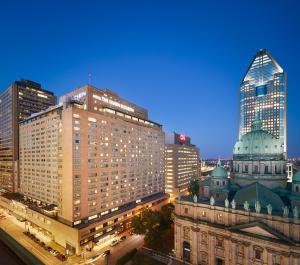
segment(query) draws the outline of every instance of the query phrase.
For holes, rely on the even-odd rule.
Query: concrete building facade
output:
[[[16,81],[8,88],[0,94],[0,188],[10,192],[17,192],[20,185],[18,174],[19,142],[19,122],[29,117],[31,114],[42,111],[48,108],[48,107],[56,104],[56,96],[51,92],[43,89],[39,83],[27,80],[19,80],[21,81]]]
[[[70,227],[78,231],[75,243],[68,243],[68,247],[79,252],[86,246],[90,247],[104,237],[126,226],[132,215],[140,209],[160,202],[166,199],[164,191],[164,133],[161,125],[148,120],[148,114],[146,110],[124,100],[111,91],[103,90],[87,85],[61,97],[60,104],[45,111],[32,116],[20,123],[20,174],[22,199],[20,203],[39,206],[43,214],[51,212],[51,217],[65,226],[67,231]]]
[[[200,175],[199,173],[200,169],[199,164],[200,163],[199,150],[196,146],[191,144],[191,141],[189,137],[185,135],[176,133],[166,134],[165,155],[165,191],[172,197],[182,194],[187,193],[190,182],[193,178],[198,179]]]

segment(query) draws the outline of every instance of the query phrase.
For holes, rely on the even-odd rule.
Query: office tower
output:
[[[17,191],[19,183],[18,182],[18,151],[19,127],[18,123],[28,117],[33,113],[39,112],[46,109],[50,106],[56,104],[56,97],[52,92],[42,89],[41,85],[35,82],[27,80],[19,80],[21,81],[16,81],[8,88],[0,94],[0,188],[4,189],[11,192]]]
[[[164,133],[161,125],[149,120],[147,110],[120,98],[118,95],[108,90],[101,90],[88,85],[75,90],[60,98],[60,104],[36,115],[32,116],[20,123],[20,171],[21,193],[26,196],[26,200],[48,206],[47,211],[56,211],[57,220],[66,226],[59,231],[54,227],[46,227],[53,234],[75,233],[72,240],[62,239],[61,245],[71,244],[73,251],[79,252],[88,244],[92,245],[122,227],[139,208],[149,206],[167,198],[164,193]],[[74,228],[71,233],[67,227]]]
[[[165,149],[165,190],[171,197],[177,195],[181,193],[186,193],[191,180],[194,178],[199,178],[199,149],[195,145],[191,144],[191,138],[185,135],[181,134],[175,133],[166,134]]]
[[[284,149],[286,154],[286,74],[284,71],[266,49],[262,49],[256,53],[242,81],[240,88],[240,114],[239,137],[251,131],[251,127],[256,115],[258,115],[262,122],[262,128],[271,133],[284,144]]]

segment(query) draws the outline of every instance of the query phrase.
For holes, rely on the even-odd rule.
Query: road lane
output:
[[[135,235],[131,236],[130,236],[125,240],[117,245],[113,247],[108,247],[99,251],[99,254],[102,254],[106,249],[110,249],[111,253],[108,260],[108,265],[115,265],[116,262],[119,258],[135,248],[139,248],[143,246],[144,240],[143,236]],[[92,262],[96,265],[106,265],[106,261],[104,257],[101,257],[100,259],[94,262]]]

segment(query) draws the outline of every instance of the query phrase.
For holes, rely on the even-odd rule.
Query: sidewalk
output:
[[[6,232],[30,252],[37,257],[43,262],[48,265],[53,265],[62,264],[71,265],[78,264],[84,260],[80,257],[74,256],[68,257],[67,261],[63,262],[59,260],[54,256],[39,245],[27,236],[22,233],[25,231],[25,223],[19,221],[13,216],[9,215],[5,212],[2,213],[6,216],[6,219],[2,219],[0,222],[1,228]],[[40,233],[34,228],[30,227],[29,229],[32,233],[35,231],[36,236],[48,245],[62,253],[65,253],[63,248]]]
[[[166,264],[169,265],[188,265],[189,263],[184,262],[174,257],[172,257],[163,253],[156,251],[155,250],[144,247],[143,246],[140,250],[142,253],[156,260]]]

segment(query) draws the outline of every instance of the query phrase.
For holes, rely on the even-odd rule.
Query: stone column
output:
[[[175,236],[174,240],[175,254],[177,258],[182,259],[182,242],[182,225],[176,222],[175,223]]]
[[[300,265],[300,254],[298,253],[296,253],[292,252],[288,257],[288,259],[287,257],[288,263],[286,264],[293,265]]]
[[[231,239],[230,246],[230,250],[231,262],[228,264],[236,264],[237,260],[236,261],[237,250],[236,248],[237,240],[233,239]]]
[[[249,261],[250,257],[250,243],[243,242],[245,243],[243,243],[244,247],[244,258],[243,263],[246,264],[250,264],[250,259]]]
[[[267,264],[269,265],[273,265],[272,254],[268,249],[267,251]]]
[[[224,245],[225,261],[225,265],[231,265],[232,263],[230,261],[230,257],[229,253],[232,252],[231,245],[230,247],[231,242],[229,238],[230,237],[224,237]]]
[[[191,259],[191,263],[197,265],[199,259],[198,254],[200,251],[198,244],[198,234],[200,230],[199,228],[195,227],[191,227],[191,248],[192,252]]]
[[[215,258],[216,260],[215,253],[215,233],[209,232],[208,233],[208,265],[215,265]]]

